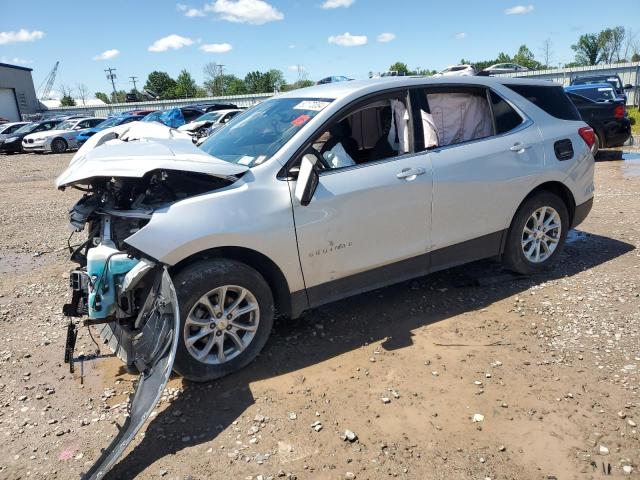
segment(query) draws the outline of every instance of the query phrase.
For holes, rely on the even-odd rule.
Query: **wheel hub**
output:
[[[527,260],[533,263],[541,263],[548,259],[556,249],[560,239],[562,231],[561,218],[557,211],[551,207],[546,206],[539,208],[533,212],[525,224],[522,234],[521,244],[523,252]]]

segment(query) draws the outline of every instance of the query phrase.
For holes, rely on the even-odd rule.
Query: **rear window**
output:
[[[511,84],[506,86],[531,102],[553,117],[564,120],[578,121],[581,120],[580,114],[575,106],[568,97],[562,87],[558,86],[520,85]]]

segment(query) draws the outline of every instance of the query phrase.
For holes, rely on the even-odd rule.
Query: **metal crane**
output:
[[[52,70],[43,81],[38,89],[40,90],[44,84],[44,88],[41,91],[40,100],[49,100],[49,95],[54,84],[58,68],[60,62],[58,60],[54,66]]]

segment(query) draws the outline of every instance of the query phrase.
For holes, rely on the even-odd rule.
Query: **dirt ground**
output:
[[[480,262],[354,297],[310,312],[297,321],[278,320],[272,337],[257,361],[238,374],[207,385],[193,385],[173,377],[145,431],[132,443],[108,478],[227,479],[384,479],[545,479],[602,478],[609,469],[612,477],[640,478],[640,308],[640,153],[606,152],[596,164],[596,198],[592,213],[571,237],[556,269],[530,278],[513,277],[493,262]],[[72,155],[0,155],[0,440],[0,478],[74,479],[89,468],[122,422],[133,380],[103,346],[99,358],[78,363],[73,376],[62,361],[66,322],[59,311],[68,297],[67,212],[79,193],[55,191],[53,181]],[[95,354],[96,348],[83,327],[79,335],[76,356]],[[345,429],[354,432],[356,440],[344,440]]]

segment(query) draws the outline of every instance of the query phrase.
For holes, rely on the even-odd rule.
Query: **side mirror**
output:
[[[319,175],[316,167],[317,157],[311,154],[305,154],[302,159],[295,189],[295,196],[302,206],[307,206],[310,202],[317,188],[319,180]]]
[[[625,84],[623,88],[625,89],[623,90],[633,90],[634,88],[634,86],[630,84]]]

